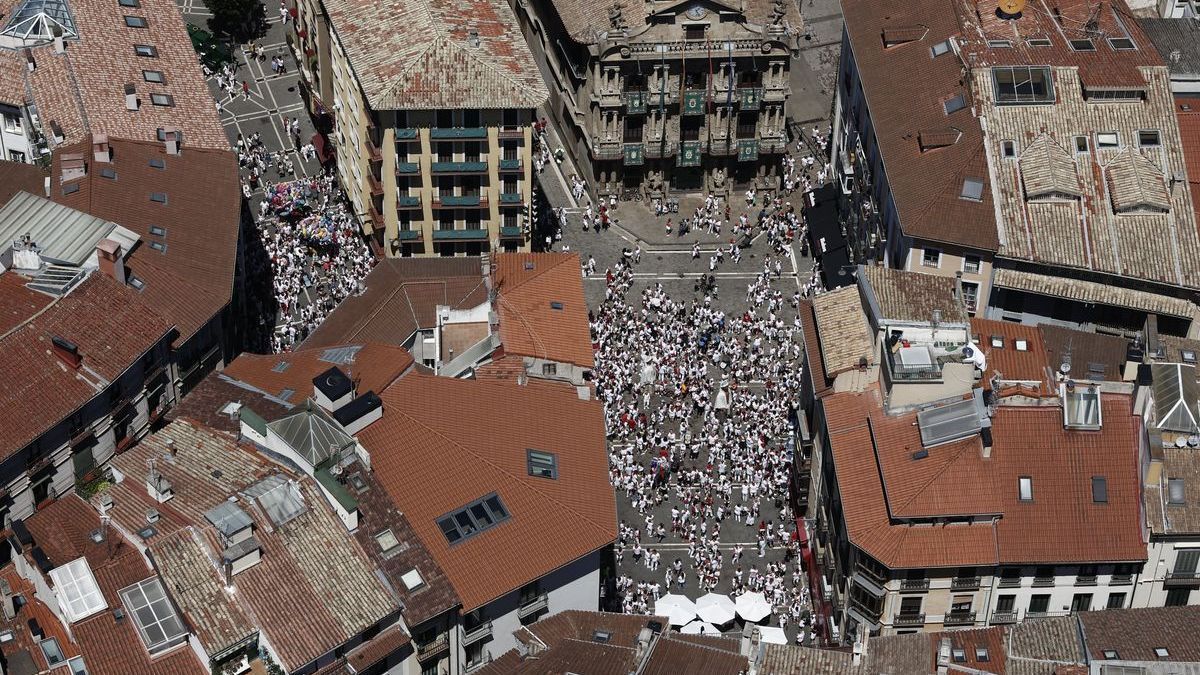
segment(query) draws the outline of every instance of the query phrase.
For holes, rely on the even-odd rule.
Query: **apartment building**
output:
[[[99,0],[6,0],[0,3],[0,108],[3,118],[0,139],[3,160],[48,163],[52,151],[87,140],[93,133],[144,141],[162,140],[165,132],[184,134],[190,147],[227,150],[229,145],[181,15],[171,0],[140,0],[123,4]]]
[[[589,182],[601,195],[636,189],[651,198],[703,190],[727,195],[735,188],[778,189],[778,164],[787,140],[785,104],[790,94],[789,71],[791,59],[798,55],[804,23],[792,3],[759,1],[680,4],[661,0],[610,5],[569,0],[540,0],[513,4],[551,92],[547,106],[566,149]]]
[[[876,260],[893,267],[962,279],[974,288],[977,309],[989,317],[1033,323],[1050,321],[1081,328],[1135,331],[1148,315],[1157,315],[1162,332],[1184,336],[1195,331],[1193,296],[1200,285],[1200,242],[1167,67],[1125,4],[1083,0],[1055,4],[1056,12],[1031,10],[1008,16],[985,0],[931,0],[912,3],[847,1],[831,149],[835,173],[842,186],[848,242],[856,260]]]
[[[476,255],[485,251],[528,250],[535,201],[532,176],[532,128],[536,110],[548,96],[510,8],[498,0],[474,3],[468,12],[459,4],[441,0],[405,4],[296,1],[288,39],[296,53],[312,112],[328,120],[328,133],[315,140],[325,153],[332,144],[340,181],[366,233],[388,257],[423,255]]]

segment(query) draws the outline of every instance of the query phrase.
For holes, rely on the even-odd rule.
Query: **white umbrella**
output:
[[[715,626],[709,623],[697,620],[687,624],[680,629],[680,633],[701,635],[718,636],[721,634],[720,630]]]
[[[733,621],[736,615],[736,607],[734,601],[724,594],[709,593],[696,600],[697,612],[701,620],[717,625],[723,625]]]
[[[771,607],[767,602],[764,595],[760,592],[746,592],[738,596],[735,601],[736,612],[745,620],[754,623],[761,621],[771,613]]]
[[[784,630],[778,627],[765,626],[761,626],[757,628],[759,629],[762,643],[784,645],[788,644],[787,637]]]
[[[696,605],[689,599],[682,595],[676,594],[666,594],[656,601],[654,613],[655,615],[668,617],[670,625],[684,625],[696,618]]]

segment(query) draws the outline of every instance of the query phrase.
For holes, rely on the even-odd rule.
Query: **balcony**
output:
[[[738,154],[738,147],[736,143],[725,137],[710,137],[709,144],[709,154],[716,156],[729,156]]]
[[[767,102],[783,102],[787,97],[787,86],[768,86],[763,91],[763,99]]]
[[[1014,588],[1022,586],[1022,577],[1001,577],[997,585],[1001,588]]]
[[[378,196],[383,195],[384,189],[379,179],[372,172],[368,172],[367,177],[370,187],[370,191],[373,196]]]
[[[945,615],[943,621],[943,625],[950,626],[973,625],[976,620],[976,612],[972,611],[962,611],[958,612],[951,612]]]
[[[397,199],[397,206],[400,208],[419,208],[421,205],[421,200],[420,196],[406,195],[400,195]]]
[[[900,592],[924,592],[928,591],[930,583],[928,578],[924,579],[902,579],[900,583]]]
[[[449,641],[446,633],[441,633],[435,639],[422,643],[418,643],[416,649],[418,660],[428,660],[441,655],[449,650]]]
[[[500,228],[500,234],[501,238],[523,238],[523,232],[521,228],[517,226],[504,226]]]
[[[499,194],[499,202],[503,205],[518,205],[522,203],[523,199],[521,193],[511,192],[504,192]]]
[[[1097,585],[1097,575],[1078,575],[1076,581],[1075,586],[1093,586]]]
[[[620,142],[612,141],[600,141],[595,146],[592,154],[595,159],[619,159],[623,157],[623,146]]]
[[[606,90],[598,92],[599,105],[603,108],[610,107],[617,107],[621,106],[623,102],[621,92],[618,90]]]
[[[671,90],[666,91],[653,91],[648,93],[646,101],[648,106],[654,108],[670,106],[675,102],[675,98]]]
[[[396,174],[407,175],[416,174],[420,172],[420,167],[418,162],[404,162],[398,161],[396,164]]]
[[[433,231],[433,239],[436,241],[485,240],[489,237],[486,229],[443,230],[439,229]]]
[[[674,156],[677,149],[676,143],[671,141],[651,140],[645,144],[645,156],[648,158],[665,158]]]
[[[1191,587],[1200,585],[1200,574],[1194,571],[1192,572],[1168,572],[1164,580],[1164,587]]]
[[[925,613],[902,613],[895,616],[892,624],[897,627],[917,627],[925,625]]]
[[[487,129],[483,127],[473,127],[469,128],[430,128],[430,139],[486,139],[487,135]]]
[[[978,590],[980,586],[980,577],[976,576],[977,577],[957,577],[952,579],[951,584],[951,591],[957,591]]]
[[[402,229],[397,232],[397,238],[403,241],[414,241],[422,239],[422,232],[419,230],[406,230]]]
[[[434,197],[432,204],[434,208],[486,208],[488,205],[487,198],[479,195],[444,195]]]
[[[380,148],[378,148],[368,134],[368,136],[363,140],[371,162],[378,162],[382,161],[382,156]]]
[[[1110,585],[1128,585],[1132,584],[1132,574],[1113,574],[1110,581]]]
[[[487,169],[487,162],[484,160],[473,160],[471,161],[438,161],[432,163],[431,167],[432,173],[454,173],[469,174],[486,173]]]
[[[512,171],[520,171],[522,168],[521,158],[504,158],[499,160],[499,169],[501,172]]]
[[[418,136],[417,129],[413,128],[394,128],[394,136],[397,141],[415,140]]]
[[[759,151],[763,154],[779,154],[786,151],[786,137],[781,133],[777,132],[760,134],[759,141]]]
[[[518,138],[523,138],[524,134],[524,127],[517,125],[504,125],[499,128],[498,134],[499,138],[507,139]]]
[[[548,608],[548,594],[542,593],[524,603],[518,608],[517,613],[519,619],[525,619],[535,615]]]
[[[992,613],[991,624],[995,625],[1016,623],[1018,619],[1018,612],[1015,610],[1009,610],[1005,611],[996,611]]]
[[[463,645],[469,645],[491,636],[492,634],[492,623],[490,620],[481,622],[471,628],[464,624],[464,632],[462,640]]]
[[[1054,577],[1034,577],[1032,585],[1034,587],[1050,587],[1054,586],[1055,582]]]

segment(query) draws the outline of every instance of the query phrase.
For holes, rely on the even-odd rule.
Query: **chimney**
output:
[[[981,429],[982,455],[984,459],[988,459],[991,457],[993,445],[992,427],[986,426]]]
[[[481,44],[480,34],[478,30],[470,30],[468,34],[468,43],[470,47],[475,48],[479,48]]]
[[[79,153],[68,153],[61,156],[61,171],[60,182],[65,183],[87,176],[87,169],[83,154]]]
[[[60,55],[65,53],[65,44],[64,39],[62,35],[56,35],[54,38],[54,49],[55,53]]]
[[[59,336],[52,336],[52,349],[54,354],[66,365],[73,369],[77,369],[81,366],[82,360],[77,344]]]
[[[169,130],[164,133],[166,154],[176,156],[181,154],[181,145],[178,131],[173,130]]]
[[[110,239],[104,239],[97,243],[97,257],[99,270],[122,285],[126,284],[126,270],[124,266],[123,255],[120,244]]]
[[[65,134],[60,124],[55,120],[51,120],[50,125],[53,138],[56,145],[61,144],[65,141]]]
[[[112,152],[107,134],[94,134],[92,146],[94,161],[102,163],[108,163],[112,161]]]
[[[125,101],[125,106],[127,110],[135,111],[139,109],[139,104],[135,85],[131,83],[124,85]]]
[[[24,51],[28,72],[33,72],[36,67],[36,61],[30,48],[25,48]]]
[[[166,444],[172,458],[177,457],[178,451],[174,439],[167,439]]]

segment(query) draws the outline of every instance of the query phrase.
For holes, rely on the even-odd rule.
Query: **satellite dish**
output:
[[[1192,435],[1187,438],[1187,443],[1189,446],[1194,448],[1200,446],[1200,435]]]
[[[1181,435],[1176,438],[1175,443],[1176,448],[1184,448],[1187,444],[1187,438]]]
[[[1065,375],[1070,372],[1071,366],[1070,362],[1064,362],[1060,364],[1059,370]]]
[[[1009,16],[1016,16],[1020,14],[1024,8],[1026,3],[1025,0],[999,0],[998,5],[999,11],[1003,14]]]

